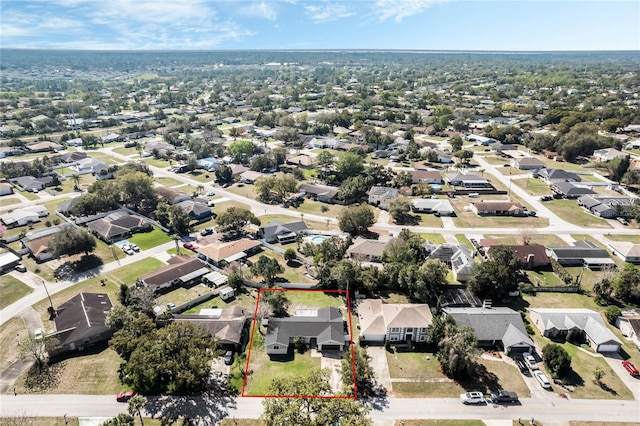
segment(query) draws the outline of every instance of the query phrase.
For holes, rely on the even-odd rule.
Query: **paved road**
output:
[[[372,408],[371,417],[376,421],[388,421],[400,419],[521,419],[528,420],[532,418],[545,424],[566,424],[570,421],[637,422],[640,417],[640,405],[635,401],[601,400],[566,400],[559,397],[553,400],[540,401],[524,398],[519,405],[499,405],[463,406],[457,399],[447,398],[413,399],[391,398]],[[0,395],[0,404],[3,416],[21,412],[29,416],[62,416],[66,414],[73,417],[84,416],[113,416],[126,411],[126,404],[116,403],[113,395],[92,396],[84,395],[15,395]],[[199,398],[149,398],[146,414],[157,416],[162,413],[169,415],[179,414],[204,418],[207,425],[226,417],[245,418],[258,418],[262,411],[262,398],[242,398],[232,399],[222,398],[206,400]]]

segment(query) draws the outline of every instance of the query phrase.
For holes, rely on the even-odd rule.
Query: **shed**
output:
[[[222,287],[219,292],[219,296],[221,299],[226,301],[231,299],[235,296],[235,292],[233,288],[228,286],[224,287]]]

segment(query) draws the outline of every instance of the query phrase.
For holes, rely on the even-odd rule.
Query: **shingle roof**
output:
[[[283,318],[269,318],[267,333],[265,337],[265,346],[269,346],[277,343],[286,346],[290,343],[290,339],[296,337],[316,337],[318,345],[335,342],[344,342],[344,335],[343,318],[339,309],[334,307],[326,307],[317,310],[317,315],[311,315],[303,316],[299,315]]]
[[[251,249],[260,245],[258,241],[245,238],[224,243],[217,242],[200,248],[199,252],[210,258],[217,262],[223,261],[231,256]]]
[[[199,259],[189,257],[189,256],[182,255],[180,256],[175,256],[169,259],[169,264],[162,267],[152,272],[139,277],[138,280],[151,287],[152,288],[166,284],[195,272],[200,271],[201,275],[206,275],[209,271]]]
[[[359,255],[374,256],[381,257],[388,242],[361,238],[359,238],[354,241],[354,244],[347,249],[347,254],[352,255],[354,254]]]
[[[240,343],[242,332],[246,319],[249,317],[247,312],[241,306],[235,306],[220,310],[220,316],[194,314],[188,315],[174,315],[175,322],[189,322],[205,329],[221,343],[227,343],[236,344]]]
[[[592,342],[597,345],[612,341],[621,344],[620,340],[608,329],[599,313],[588,309],[552,308],[530,308],[529,310],[538,314],[545,325],[545,330],[553,326],[559,330],[567,330],[576,327],[584,331]]]
[[[366,299],[358,302],[358,315],[362,334],[367,335],[378,334],[376,335],[386,334],[388,328],[405,328],[412,327],[427,328],[432,322],[432,314],[427,304],[383,304],[380,299]]]
[[[85,293],[80,293],[58,307],[55,321],[57,333],[66,332],[62,335],[58,334],[59,342],[60,345],[80,339],[89,329],[106,329],[105,321],[108,311],[112,309],[112,304],[107,294]]]
[[[297,233],[308,228],[304,221],[300,221],[285,223],[275,220],[270,222],[262,228],[264,238],[269,238],[276,235],[293,232]]]

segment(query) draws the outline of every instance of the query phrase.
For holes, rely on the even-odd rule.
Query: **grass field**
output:
[[[517,231],[510,235],[483,234],[485,238],[507,245],[514,245],[521,244],[522,238],[522,234],[526,232],[528,238],[530,239],[529,244],[540,244],[546,246],[565,246],[568,244],[559,237],[555,235],[545,234],[537,234],[535,230],[524,229]]]
[[[246,198],[252,199],[256,199],[257,197],[255,189],[253,185],[245,184],[239,183],[241,184],[236,184],[226,189],[228,192],[242,196]]]
[[[290,302],[290,310],[297,308],[308,308],[315,307],[319,308],[326,307],[337,307],[345,310],[346,308],[345,302],[343,298],[343,294],[333,293],[326,293],[315,291],[304,291],[288,290],[284,292],[284,294]]]
[[[607,239],[615,241],[625,241],[640,244],[640,233],[636,235],[616,235],[612,234],[606,236]]]
[[[240,419],[232,418],[234,419],[227,418],[220,421],[220,426],[264,426],[265,423],[259,419]]]
[[[0,346],[0,371],[4,371],[8,366],[19,359],[19,351],[17,345],[20,340],[26,337],[28,332],[24,322],[21,318],[16,317],[10,319],[1,326],[0,327],[0,341],[3,342]]]
[[[346,208],[341,205],[324,203],[308,199],[304,199],[304,201],[297,207],[291,209],[304,214],[311,214],[325,216],[329,218],[337,218],[340,213]]]
[[[444,244],[446,241],[443,235],[435,233],[420,233],[419,235],[426,241],[430,242],[434,244]]]
[[[455,237],[459,244],[462,244],[467,246],[468,247],[473,250],[474,248],[473,246],[467,237],[463,234],[456,234]]]
[[[483,426],[486,424],[480,420],[462,420],[464,419],[448,420],[422,419],[423,420],[399,420],[395,421],[394,426]]]
[[[518,217],[496,216],[479,216],[472,212],[461,211],[457,208],[456,211],[457,217],[453,218],[454,223],[457,227],[470,228],[497,227],[504,228],[523,228],[521,227],[532,228],[545,227],[549,224],[548,219],[537,217]]]
[[[586,212],[583,208],[578,205],[576,200],[560,199],[555,199],[546,203],[546,206],[561,218],[569,222],[582,227],[607,228],[611,228],[611,227],[606,220],[599,218]]]
[[[160,229],[154,226],[152,232],[143,232],[137,233],[133,235],[129,238],[127,240],[138,245],[141,250],[146,250],[168,242],[172,241],[170,237],[164,232]]]
[[[442,227],[443,225],[441,218],[436,216],[432,214],[415,214],[419,219],[418,226],[431,227]],[[390,221],[391,223],[391,218]]]
[[[298,283],[313,283],[316,281],[306,276],[306,268],[302,265],[295,267],[288,266],[282,254],[267,249],[255,254],[248,259],[255,263],[262,255],[277,260],[284,269],[283,273],[277,276],[283,278],[289,282]],[[253,281],[260,281],[262,277],[256,277]]]
[[[525,272],[534,286],[548,287],[559,286],[564,286],[565,284],[554,272],[550,271],[537,271],[529,270]]]
[[[536,196],[549,195],[551,191],[549,186],[540,179],[532,178],[526,179],[515,179],[513,182],[517,185],[525,190],[531,195]]]
[[[33,289],[19,280],[9,275],[4,274],[0,279],[0,309],[3,309],[25,296],[33,291]]]
[[[0,198],[0,207],[5,207],[7,206],[21,203],[20,199],[16,197],[4,197]]]
[[[21,413],[8,413],[15,417],[6,417],[7,425],[12,425],[45,426],[79,426],[79,419],[74,417],[67,416],[66,421],[64,417],[29,417],[27,421],[20,417]],[[16,423],[11,423],[13,421]]]
[[[161,176],[154,176],[153,180],[157,183],[162,184],[160,185],[171,187],[181,185],[184,183],[174,178],[173,178]]]

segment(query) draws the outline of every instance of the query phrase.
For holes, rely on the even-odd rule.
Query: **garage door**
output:
[[[619,350],[619,345],[613,344],[603,344],[598,347],[598,352],[618,352]]]
[[[340,345],[333,345],[325,344],[327,345],[323,345],[321,351],[339,351],[341,350]]]

